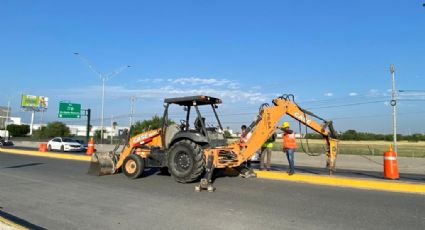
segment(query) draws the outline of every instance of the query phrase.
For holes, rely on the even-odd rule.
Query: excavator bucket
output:
[[[116,162],[115,156],[114,156],[113,152],[101,152],[97,153],[94,153],[92,156],[88,172],[89,175],[94,175],[98,176],[114,174],[116,170],[115,168]]]

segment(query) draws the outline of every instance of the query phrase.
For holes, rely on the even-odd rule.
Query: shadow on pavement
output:
[[[0,216],[18,225],[22,226],[22,228],[17,228],[20,229],[24,229],[39,230],[43,230],[47,229],[33,224],[27,221],[13,215],[0,210]],[[15,228],[10,228],[13,229]]]
[[[28,164],[24,164],[12,166],[6,167],[4,168],[12,169],[16,168],[20,168],[34,166],[41,165],[45,163],[30,163]]]

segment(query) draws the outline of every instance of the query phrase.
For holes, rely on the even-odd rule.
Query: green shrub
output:
[[[68,127],[62,122],[51,122],[46,125],[48,126],[44,126],[34,131],[33,135],[37,138],[42,138],[49,137],[49,138],[53,137],[62,136],[69,136],[70,134],[70,132],[69,127]]]
[[[30,131],[30,126],[28,125],[18,125],[12,124],[7,126],[7,130],[8,130],[11,136],[16,137],[22,137],[27,135]]]

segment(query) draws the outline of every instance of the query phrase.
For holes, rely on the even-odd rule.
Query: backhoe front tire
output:
[[[205,159],[203,151],[201,146],[192,141],[188,140],[182,140],[173,144],[170,148],[168,152],[167,161],[169,172],[173,176],[175,180],[181,183],[189,183],[198,180],[202,175],[205,169]]]
[[[131,179],[135,179],[141,176],[143,172],[145,167],[145,163],[144,159],[139,156],[135,154],[130,154],[132,155],[127,156],[123,163],[122,168],[122,170],[127,177]]]

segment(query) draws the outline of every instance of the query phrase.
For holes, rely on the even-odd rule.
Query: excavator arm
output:
[[[276,98],[272,101],[273,105],[263,104],[255,121],[250,125],[248,129],[251,133],[251,138],[245,143],[238,141],[232,143],[227,146],[219,148],[209,149],[205,151],[206,156],[213,154],[214,156],[214,165],[218,168],[239,166],[244,162],[252,157],[255,153],[262,145],[275,131],[278,123],[283,116],[288,115],[298,121],[320,134],[324,137],[326,146],[327,162],[327,167],[331,174],[335,169],[337,151],[337,140],[332,126],[332,122],[329,122],[300,107],[292,100],[293,96],[284,96]],[[325,123],[320,124],[311,118],[312,116],[324,122]]]
[[[334,130],[332,121],[327,121],[312,113],[299,107],[296,103],[288,99],[285,102],[287,106],[286,114],[318,133],[322,135],[325,140],[326,151],[327,161],[327,167],[331,175],[335,170],[336,165],[337,147],[337,142],[336,135]],[[317,123],[315,120],[311,119],[312,116],[324,122],[321,124]]]

